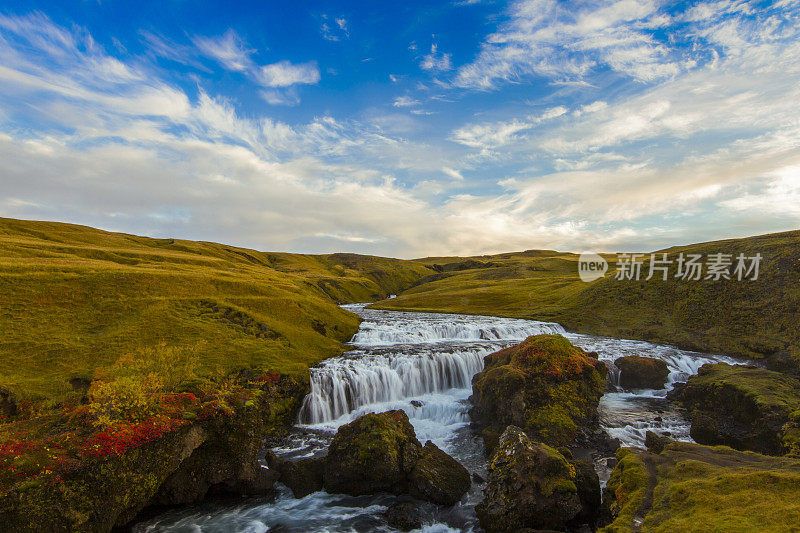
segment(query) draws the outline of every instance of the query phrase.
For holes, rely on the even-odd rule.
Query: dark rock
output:
[[[618,461],[616,457],[611,457],[606,459],[606,466],[609,468],[614,468],[616,465]]]
[[[440,449],[429,440],[423,448],[421,456],[408,476],[410,494],[416,498],[443,505],[454,505],[468,491],[471,485],[470,474],[461,464]]]
[[[294,461],[287,461],[279,462],[276,466],[280,476],[279,480],[290,488],[295,498],[300,498],[323,489],[323,484],[324,466],[325,462],[324,458],[307,458]]]
[[[601,506],[602,492],[599,481],[599,477],[593,464],[587,461],[575,461],[573,464],[576,472],[575,481],[581,505],[581,511],[576,517],[571,520],[571,524],[578,525],[586,524],[593,526],[597,520]]]
[[[324,487],[328,492],[354,495],[373,494],[378,492],[407,493],[417,498],[438,504],[451,505],[457,502],[469,489],[471,483],[469,472],[454,459],[430,442],[423,447],[419,442],[405,412],[400,410],[376,414],[368,414],[340,428],[330,445],[328,455],[324,460],[323,475]]]
[[[324,485],[329,492],[359,495],[381,492],[401,493],[405,490],[406,472],[411,470],[421,455],[422,447],[418,440],[405,412],[400,409],[377,414],[367,414],[350,423],[340,427],[330,445],[324,466]]]
[[[500,438],[489,467],[488,483],[484,491],[484,500],[475,508],[481,525],[488,532],[517,532],[526,528],[563,530],[566,526],[582,514],[584,507],[576,484],[581,470],[581,483],[587,485],[592,483],[583,465],[578,469],[555,449],[545,444],[532,441],[519,427],[509,426]],[[594,499],[592,492],[584,488],[587,507]]]
[[[0,418],[5,417],[10,418],[16,416],[18,412],[18,404],[15,395],[10,390],[5,387],[0,386]]]
[[[388,525],[402,531],[408,531],[421,528],[423,524],[419,509],[416,503],[412,502],[398,502],[390,505],[385,514]]]
[[[476,483],[481,484],[485,482],[485,480],[483,477],[476,473],[473,473],[472,476],[472,481]]]
[[[661,360],[653,358],[637,356],[629,356],[616,359],[614,363],[620,370],[620,386],[625,389],[663,389],[668,379],[669,371],[665,362]]]
[[[645,444],[646,448],[653,453],[658,454],[670,443],[674,441],[664,436],[658,434],[651,431],[646,432]]]
[[[606,386],[606,366],[559,335],[539,335],[530,337],[518,345],[488,355],[485,359],[485,369],[473,378],[473,407],[471,414],[483,437],[487,452],[491,452],[507,425],[520,426],[531,437],[554,446],[570,445],[586,429],[596,428],[598,424],[597,406]]]
[[[413,400],[409,403],[413,406],[418,408],[423,406],[425,404],[421,401],[417,400]]]
[[[700,444],[714,445],[723,444],[739,450],[749,450],[772,455],[778,455],[790,452],[800,452],[800,419],[800,380],[783,374],[751,366],[721,364],[704,364],[696,376],[691,376],[678,397],[679,401],[687,410],[691,425],[690,435]]]

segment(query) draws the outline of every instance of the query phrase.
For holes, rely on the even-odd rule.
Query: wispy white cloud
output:
[[[350,38],[349,22],[344,16],[332,16],[324,14],[320,17],[321,19],[320,32],[323,38],[329,41],[338,41]]]
[[[420,105],[419,101],[407,95],[396,97],[393,103],[393,107],[415,107]]]
[[[430,53],[425,55],[420,63],[420,67],[425,70],[437,72],[438,71],[448,71],[452,69],[451,59],[452,55],[448,53],[438,53],[438,45],[434,43],[431,46]]]
[[[558,82],[579,82],[595,69],[607,68],[640,81],[649,82],[675,75],[694,64],[654,37],[653,31],[668,21],[658,10],[658,3],[653,0],[618,0],[611,2],[586,2],[565,10],[557,0],[518,0],[509,9],[509,21],[485,39],[476,60],[459,68],[453,83],[458,87],[484,89],[492,89],[505,82],[513,82],[532,75],[546,78]]]
[[[222,35],[218,37],[211,37],[197,36],[193,38],[193,42],[203,54],[217,61],[227,69],[240,72],[248,70],[253,67],[253,63],[250,57],[255,51],[254,49],[248,49],[245,43],[234,30],[229,29]]]

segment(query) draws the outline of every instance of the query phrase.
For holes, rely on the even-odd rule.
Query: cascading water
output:
[[[311,370],[311,391],[303,403],[296,429],[280,447],[272,450],[287,459],[323,454],[337,428],[368,412],[405,409],[421,442],[431,440],[474,473],[483,476],[487,464],[481,440],[469,427],[468,410],[472,376],[483,369],[483,356],[539,333],[560,333],[582,348],[594,352],[610,367],[609,380],[612,385],[619,385],[619,374],[612,362],[619,357],[633,354],[665,360],[670,371],[668,387],[687,378],[707,362],[733,360],[645,342],[567,333],[559,324],[492,317],[394,312],[365,309],[364,305],[344,306],[365,319],[352,341],[355,350],[324,362]],[[275,501],[254,500],[228,508],[205,506],[196,509],[170,512],[135,527],[134,531],[219,531],[266,532],[275,528],[284,531],[390,531],[381,514],[395,499],[386,495],[354,497],[318,492],[297,500],[281,485]],[[641,446],[648,429],[670,434],[673,438],[689,440],[687,423],[665,397],[667,389],[608,392],[600,403],[601,424],[625,446]],[[478,529],[473,508],[481,498],[481,487],[477,482],[461,502],[448,510],[422,503],[426,532],[471,531]]]

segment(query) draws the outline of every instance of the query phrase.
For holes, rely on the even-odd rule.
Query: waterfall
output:
[[[483,369],[483,357],[496,349],[492,347],[475,346],[460,350],[425,352],[416,354],[400,353],[360,353],[329,360],[311,370],[311,391],[303,401],[300,414],[300,421],[305,424],[317,424],[337,419],[350,412],[368,405],[397,401],[426,394],[470,387],[472,376]]]
[[[351,342],[360,346],[384,346],[388,345],[450,342],[511,340],[520,341],[532,335],[543,334],[564,334],[565,330],[560,324],[525,320],[482,317],[473,317],[468,319],[457,317],[451,320],[425,320],[421,319],[399,320],[394,323],[370,322],[363,323],[360,330],[356,333]]]

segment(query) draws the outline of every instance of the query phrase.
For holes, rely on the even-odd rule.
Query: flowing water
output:
[[[517,319],[426,313],[397,312],[366,309],[362,303],[344,306],[365,319],[351,342],[354,350],[320,364],[311,370],[311,393],[305,398],[293,433],[275,451],[281,458],[292,459],[323,455],[336,429],[366,413],[398,409],[406,411],[421,443],[430,440],[462,463],[478,479],[462,502],[446,510],[430,504],[421,504],[427,532],[471,531],[478,529],[473,507],[479,502],[487,463],[481,439],[470,429],[468,411],[472,376],[483,369],[483,356],[539,333],[559,333],[587,351],[594,351],[609,367],[610,391],[603,396],[599,407],[603,427],[624,446],[642,446],[646,430],[653,430],[679,440],[689,440],[689,425],[665,397],[674,382],[684,381],[705,363],[718,361],[735,362],[729,358],[693,352],[647,342],[568,333],[558,324]],[[396,498],[389,495],[353,497],[320,492],[295,500],[288,489],[279,484],[275,499],[256,498],[231,505],[208,504],[171,511],[135,526],[137,532],[171,531],[176,532],[296,532],[395,531],[386,525],[381,515]],[[670,372],[668,385],[662,390],[622,391],[618,386],[619,373],[612,361],[627,354],[654,357],[667,362]],[[608,470],[603,459],[596,462],[601,479],[607,479]]]

